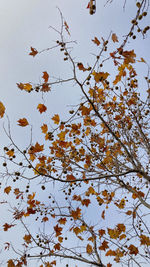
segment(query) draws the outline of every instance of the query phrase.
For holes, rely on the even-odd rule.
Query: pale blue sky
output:
[[[35,111],[36,107],[41,101],[41,95],[37,94],[28,94],[19,90],[16,85],[17,82],[39,82],[43,71],[47,71],[51,76],[53,75],[67,78],[70,74],[70,67],[68,68],[66,63],[63,62],[63,56],[56,50],[44,53],[35,57],[27,56],[30,50],[30,46],[34,47],[40,50],[55,45],[56,33],[47,28],[51,25],[59,29],[60,23],[60,18],[59,13],[56,7],[60,8],[70,28],[71,36],[71,40],[77,40],[78,44],[74,49],[74,54],[78,62],[83,60],[86,64],[92,57],[91,53],[94,52],[95,47],[91,40],[96,36],[99,38],[107,38],[111,31],[116,33],[120,41],[128,31],[129,23],[133,18],[134,12],[135,1],[128,0],[126,6],[126,12],[123,11],[123,1],[115,0],[104,8],[105,0],[97,0],[97,11],[95,15],[91,16],[86,8],[88,0],[12,0],[0,0],[0,95],[0,99],[6,107],[6,112],[10,119],[12,126],[12,132],[19,145],[23,145],[28,136],[27,131],[18,127],[16,121],[25,116],[30,122],[34,121],[35,131],[32,133],[34,138],[39,119],[47,115],[41,115]],[[74,99],[80,99],[80,92],[70,84],[61,87],[57,86],[52,88],[52,92],[48,94],[44,98],[46,103],[49,107],[49,117],[52,117],[55,112],[65,116],[66,105],[75,103]],[[136,50],[139,56],[144,58],[146,57],[150,59],[148,48],[150,44],[148,38],[143,41],[137,41]],[[0,135],[1,140],[0,145],[0,149],[2,149],[6,138],[1,130]],[[3,209],[4,222],[8,215],[6,210]],[[15,237],[12,230],[4,235]],[[86,267],[86,265],[81,263],[76,263],[78,267]],[[75,267],[74,261],[68,267]],[[3,120],[0,120],[0,127],[2,127]],[[57,267],[64,267],[64,262]],[[129,48],[133,49],[132,45],[129,44]],[[108,69],[112,66],[107,64]],[[30,267],[35,267],[32,265],[27,265]]]

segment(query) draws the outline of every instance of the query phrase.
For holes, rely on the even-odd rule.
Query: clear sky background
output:
[[[116,33],[121,42],[128,31],[130,23],[134,15],[135,1],[127,0],[125,11],[123,11],[123,5],[124,1],[115,0],[110,4],[105,5],[106,1],[102,0],[97,0],[97,13],[91,17],[87,8],[88,0],[7,0],[0,0],[0,99],[6,107],[6,112],[10,119],[13,136],[19,145],[23,146],[28,139],[28,133],[17,126],[17,120],[23,117],[27,118],[29,122],[34,120],[34,126],[33,137],[36,137],[36,129],[39,120],[43,117],[43,122],[47,115],[42,115],[35,111],[38,104],[41,103],[41,95],[36,93],[30,94],[20,91],[15,84],[21,82],[25,83],[29,82],[38,83],[41,79],[43,71],[47,71],[50,76],[64,77],[66,78],[70,77],[71,70],[66,63],[63,62],[63,54],[59,53],[57,49],[38,55],[34,58],[28,55],[31,46],[36,48],[39,51],[43,49],[54,45],[57,37],[56,33],[49,28],[50,25],[59,29],[61,24],[60,17],[57,7],[61,10],[69,26],[71,34],[71,40],[77,41],[73,52],[77,61],[87,63],[91,60],[95,47],[91,41],[94,37],[107,39],[111,31]],[[75,100],[80,99],[80,95],[79,91],[71,85],[58,86],[52,87],[52,92],[45,95],[44,98],[45,103],[49,108],[49,117],[52,117],[54,113],[59,113],[65,117],[66,105],[75,103]],[[149,49],[150,41],[147,39],[141,41],[141,38],[137,38],[135,51],[140,57],[147,58],[150,62]],[[3,120],[0,120],[0,151],[8,140],[3,133],[2,126]],[[7,220],[8,215],[6,210],[1,207],[4,216],[2,222]],[[0,239],[5,240],[5,236],[1,233]],[[75,267],[75,263],[71,263],[68,267]],[[12,235],[12,239],[14,238],[12,230],[7,235]],[[86,265],[81,263],[76,265],[81,267]],[[133,49],[129,42],[127,47]],[[65,266],[63,261],[59,266]],[[106,68],[112,66],[107,64]],[[143,68],[138,70],[142,72]]]

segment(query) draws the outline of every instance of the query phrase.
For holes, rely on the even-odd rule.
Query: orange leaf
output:
[[[140,234],[140,237],[141,245],[145,245],[150,246],[150,238],[149,237],[142,234],[141,236]]]
[[[32,242],[31,239],[31,235],[25,235],[23,238],[27,244],[30,244]]]
[[[55,124],[59,124],[60,120],[59,116],[60,115],[56,114],[52,117],[52,121],[53,120]]]
[[[41,127],[42,131],[42,133],[45,133],[46,134],[48,130],[48,128],[47,124],[43,124]]]
[[[34,57],[38,52],[35,48],[31,47],[31,52],[28,54]]]
[[[129,252],[131,255],[135,254],[133,255],[137,255],[139,251],[138,252],[138,248],[131,244],[128,248],[129,250]]]
[[[86,252],[89,254],[91,254],[93,251],[93,249],[91,245],[89,243],[86,248]]]
[[[84,72],[88,70],[88,69],[84,67],[82,63],[81,62],[77,64],[77,65],[80,71],[81,70]]]
[[[7,261],[7,267],[15,267],[16,266],[13,261],[13,259],[12,261],[11,259]]]
[[[96,36],[92,41],[98,46],[100,45],[100,42]]]
[[[10,157],[12,157],[14,154],[14,150],[9,150],[6,154]]]
[[[118,42],[118,39],[115,33],[113,33],[112,36],[112,41],[114,42]]]
[[[37,108],[41,114],[42,113],[45,112],[47,109],[47,107],[43,104],[39,104],[37,107]]]
[[[9,186],[4,189],[4,193],[9,194],[11,190],[11,186]]]
[[[109,249],[108,242],[104,240],[99,248],[100,250],[104,250],[105,251],[108,247]]]
[[[60,235],[61,235],[62,227],[59,227],[58,224],[55,226],[54,225],[54,229],[56,233],[56,237]]]
[[[81,210],[82,209],[78,208],[74,211],[72,209],[71,214],[74,219],[75,220],[81,217]]]
[[[44,222],[48,221],[49,220],[48,217],[45,216],[42,220]]]
[[[4,115],[5,111],[5,107],[1,101],[0,104],[0,117],[2,118]]]
[[[49,78],[49,75],[46,71],[44,72],[43,73],[42,79],[43,78],[45,83],[47,83]]]
[[[67,221],[66,218],[60,218],[58,221],[59,223],[65,225]]]
[[[19,119],[18,121],[18,125],[22,127],[24,127],[28,125],[29,125],[29,124],[26,118],[22,118],[24,119]]]
[[[8,231],[8,229],[15,226],[15,224],[11,224],[11,225],[6,223],[3,225],[4,231]]]
[[[56,250],[60,250],[60,243],[58,243],[54,245],[54,249]]]

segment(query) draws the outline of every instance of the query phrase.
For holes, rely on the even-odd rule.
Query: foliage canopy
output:
[[[37,84],[17,82],[18,89],[30,94],[41,93],[41,101],[35,111],[41,113],[41,121],[39,121],[40,136],[37,135],[37,139],[32,137],[32,122],[24,117],[17,120],[18,127],[22,127],[22,132],[28,127],[31,131],[31,138],[28,146],[21,149],[12,137],[10,129],[10,123],[5,131],[9,139],[9,145],[5,145],[1,156],[3,167],[1,172],[2,182],[2,191],[7,200],[0,204],[6,205],[10,203],[10,196],[15,199],[15,204],[12,210],[12,218],[3,225],[3,231],[13,230],[19,224],[23,225],[24,231],[22,238],[22,250],[17,250],[9,241],[5,242],[4,250],[7,254],[12,248],[17,256],[7,260],[7,267],[29,266],[30,260],[38,259],[38,267],[48,267],[59,266],[59,258],[76,262],[78,267],[82,262],[90,266],[143,266],[150,263],[150,255],[149,248],[150,244],[148,219],[150,206],[149,201],[150,166],[149,119],[150,88],[149,67],[147,60],[136,55],[136,32],[143,38],[148,38],[148,31],[150,27],[146,25],[142,28],[140,22],[148,15],[149,2],[145,0],[135,1],[135,16],[132,21],[128,33],[122,38],[111,32],[108,38],[94,36],[92,42],[96,50],[92,63],[85,63],[87,59],[78,60],[74,59],[72,46],[77,45],[71,39],[69,27],[60,10],[61,24],[60,30],[54,29],[58,34],[55,47],[40,52],[47,52],[54,49],[59,49],[62,53],[65,64],[71,66],[72,76],[66,78],[52,78],[48,71],[43,71],[41,83]],[[46,105],[44,100],[57,84],[62,85],[69,83],[71,87],[79,88],[81,93],[80,101],[70,108],[68,115],[54,114],[50,121],[47,115],[47,123],[42,120],[42,113],[47,114],[50,107]],[[91,16],[96,12],[96,1],[90,1],[88,5]],[[36,48],[31,47],[29,55],[36,58],[40,53]],[[144,65],[147,72],[144,78],[136,69]],[[5,117],[5,107],[0,101],[0,117]],[[111,65],[112,73],[105,66],[109,60]],[[128,49],[128,40],[133,49]],[[44,195],[38,192],[44,190]],[[141,85],[143,90],[141,95]]]

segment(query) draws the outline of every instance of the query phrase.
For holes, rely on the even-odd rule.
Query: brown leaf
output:
[[[3,225],[4,231],[8,231],[8,229],[15,226],[17,224],[10,224],[6,223]]]
[[[59,116],[60,115],[56,114],[52,117],[52,121],[53,120],[55,124],[59,124],[60,120]]]
[[[15,265],[13,261],[13,259],[12,261],[11,259],[7,261],[7,267],[15,267]]]
[[[92,41],[98,46],[100,45],[100,42],[96,36]]]
[[[9,194],[11,190],[11,186],[9,186],[4,189],[4,193]]]
[[[40,104],[37,106],[37,110],[38,109],[40,113],[46,112],[47,108],[44,104]]]
[[[93,249],[91,245],[89,243],[86,248],[86,252],[89,254],[91,254],[93,251]]]
[[[1,101],[0,104],[0,117],[2,118],[4,115],[5,111],[5,107]]]
[[[114,32],[112,35],[112,41],[114,42],[118,42],[118,38]]]
[[[41,91],[43,92],[47,92],[51,90],[51,89],[48,83],[43,83],[42,86]]]
[[[29,125],[29,124],[26,118],[22,118],[24,119],[19,119],[18,121],[18,125],[22,127],[24,127],[28,125]]]
[[[28,54],[34,57],[38,52],[35,48],[31,47],[31,52]]]
[[[46,71],[44,72],[43,73],[42,79],[43,78],[45,83],[47,83],[49,78],[49,75]]]
[[[31,235],[25,235],[23,238],[27,244],[30,244],[32,242],[31,239]]]

